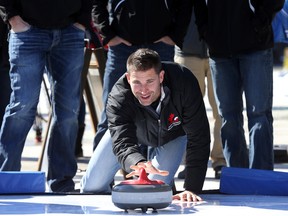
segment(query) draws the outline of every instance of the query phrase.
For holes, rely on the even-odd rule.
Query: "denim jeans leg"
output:
[[[108,193],[111,192],[110,184],[113,180],[116,173],[121,167],[116,157],[113,152],[112,147],[112,141],[109,130],[106,130],[104,135],[96,149],[95,149],[87,167],[86,173],[82,178],[80,183],[81,191],[82,192]]]
[[[153,165],[154,166],[159,169],[169,171],[169,175],[167,176],[162,176],[153,174],[149,174],[149,179],[155,179],[164,181],[167,184],[172,185],[175,174],[177,171],[182,161],[183,156],[185,151],[186,151],[187,137],[185,136],[181,136],[165,144],[165,145],[154,148],[153,147],[153,151],[149,151],[149,160],[151,160]]]
[[[174,59],[175,47],[164,43],[162,42],[157,42],[159,43],[154,43],[144,46],[144,48],[148,48],[153,50],[157,52],[159,55],[161,59],[161,61],[172,61],[173,63]]]
[[[0,47],[0,56],[1,54],[0,61],[0,84],[1,88],[0,99],[0,129],[1,127],[2,121],[5,111],[6,107],[9,103],[10,99],[11,89],[9,73],[10,67],[9,61],[8,46],[8,41],[4,39]]]
[[[273,62],[272,49],[269,49],[239,56],[239,59],[241,67],[241,72],[243,75],[243,86],[245,95],[247,111],[249,135],[249,168],[273,170],[274,165],[273,136],[273,125],[272,108],[273,86]]]
[[[45,56],[43,50],[45,47],[45,40],[38,35],[34,34],[35,30],[31,27],[29,30],[19,33],[10,32],[9,39],[9,53],[11,69],[10,70],[10,76],[12,91],[9,105],[6,108],[0,132],[0,171],[19,171],[21,168],[21,155],[27,135],[34,121],[40,92],[43,73],[45,62]]]
[[[223,147],[223,152],[228,166],[233,167],[248,167],[249,161],[248,157],[248,153],[243,125],[243,103],[242,96],[243,90],[242,85],[243,85],[241,76],[240,69],[237,58],[210,58],[210,66],[211,68],[213,85],[215,90],[215,97],[219,113],[222,119],[221,136]]]
[[[59,30],[52,30],[53,39],[49,54],[47,57],[47,70],[49,74],[52,93],[52,105],[53,115],[49,140],[48,143],[48,160],[49,166],[47,179],[51,190],[54,191],[69,191],[74,189],[73,177],[75,176],[77,169],[77,163],[74,155],[74,151],[78,127],[78,117],[81,98],[80,91],[81,74],[84,60],[84,32],[73,25],[71,25],[66,28]]]

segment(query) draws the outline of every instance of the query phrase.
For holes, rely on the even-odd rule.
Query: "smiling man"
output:
[[[209,125],[201,92],[196,78],[186,67],[170,62],[161,62],[158,53],[149,49],[140,49],[130,55],[127,61],[127,73],[116,82],[109,96],[106,109],[109,125],[109,129],[103,137],[90,160],[86,172],[81,181],[81,192],[111,193],[110,185],[117,171],[121,168],[129,172],[128,176],[137,175],[140,167],[144,167],[150,179],[157,179],[171,185],[175,174],[182,160],[183,155],[186,150],[186,161],[187,173],[184,186],[185,191],[174,195],[174,199],[180,199],[184,201],[197,201],[202,199],[196,194],[201,192],[205,178],[210,150],[210,136]],[[146,158],[141,152],[140,145],[147,145],[149,150]]]

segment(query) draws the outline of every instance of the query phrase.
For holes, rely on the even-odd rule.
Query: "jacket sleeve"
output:
[[[175,16],[175,22],[174,27],[171,32],[168,36],[175,42],[178,47],[182,48],[183,43],[190,21],[190,20],[192,13],[193,1],[191,0],[176,0],[175,6],[174,8],[170,8],[170,10],[174,10]]]
[[[280,11],[284,4],[285,0],[252,0],[248,2],[250,2],[250,6],[253,11],[254,9],[255,16],[257,21],[256,21],[255,25],[262,26],[266,26],[271,24],[273,18],[278,11]],[[197,27],[201,38],[205,38],[206,33],[207,29],[208,19],[208,7],[206,1],[207,0],[194,0],[195,14]],[[209,5],[209,0],[208,3]]]
[[[252,0],[250,5],[249,5],[255,15],[253,20],[252,23],[257,34],[261,35],[265,35],[267,34],[267,30],[272,29],[271,27],[273,18],[275,17],[276,13],[282,9],[285,0],[280,0],[274,1],[276,0],[261,0],[263,1],[257,0]]]
[[[81,8],[77,15],[77,20],[79,23],[83,25],[84,25],[87,29],[89,25],[90,27],[91,19],[92,3],[93,0],[81,0]]]
[[[200,39],[204,39],[207,33],[208,17],[208,8],[206,2],[206,0],[194,0],[194,4],[195,22],[197,26],[200,37]]]
[[[199,85],[197,80],[193,74],[189,70],[189,72],[193,77],[191,83],[191,77],[184,80],[185,91],[183,94],[183,100],[182,104],[183,108],[183,128],[187,135],[186,165],[186,174],[184,186],[185,189],[193,192],[197,193],[201,192],[205,179],[210,152],[210,129],[205,107],[203,99]]]
[[[103,39],[103,45],[106,45],[112,38],[116,36],[115,32],[112,29],[109,20],[109,12],[107,8],[108,8],[108,0],[93,0],[92,15],[92,19],[100,33]]]
[[[276,13],[281,10],[284,4],[285,0],[265,0],[261,1],[257,0],[259,1],[255,1],[254,6],[255,4],[255,12],[256,16],[264,22],[269,23],[271,23]],[[253,2],[252,0],[252,4],[253,6]]]
[[[135,107],[135,104],[131,104],[134,100],[131,95],[131,100],[125,100],[124,95],[120,93],[122,90],[118,89],[114,86],[108,98],[107,106],[106,111],[108,122],[108,126],[112,139],[113,151],[117,158],[123,169],[129,172],[131,171],[130,166],[135,165],[139,162],[148,160],[140,152],[138,144],[138,140],[136,136],[136,127],[134,123],[134,112],[132,107]],[[117,93],[113,95],[113,91]]]
[[[17,9],[17,0],[0,0],[0,15],[4,22],[8,23],[8,20],[12,17],[18,15],[19,15],[19,11]]]

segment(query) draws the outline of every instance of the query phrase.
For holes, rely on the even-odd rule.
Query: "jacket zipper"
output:
[[[120,2],[115,6],[114,13],[116,12],[118,8],[125,0],[120,0],[122,1],[118,1]]]
[[[158,148],[160,146],[160,142],[161,132],[161,121],[159,117],[158,122]]]

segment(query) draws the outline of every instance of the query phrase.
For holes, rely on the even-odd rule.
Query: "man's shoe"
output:
[[[220,179],[223,166],[218,166],[214,168],[215,174],[215,179]]]
[[[78,151],[75,151],[75,157],[78,158],[85,156],[83,155],[83,151],[81,147]]]

